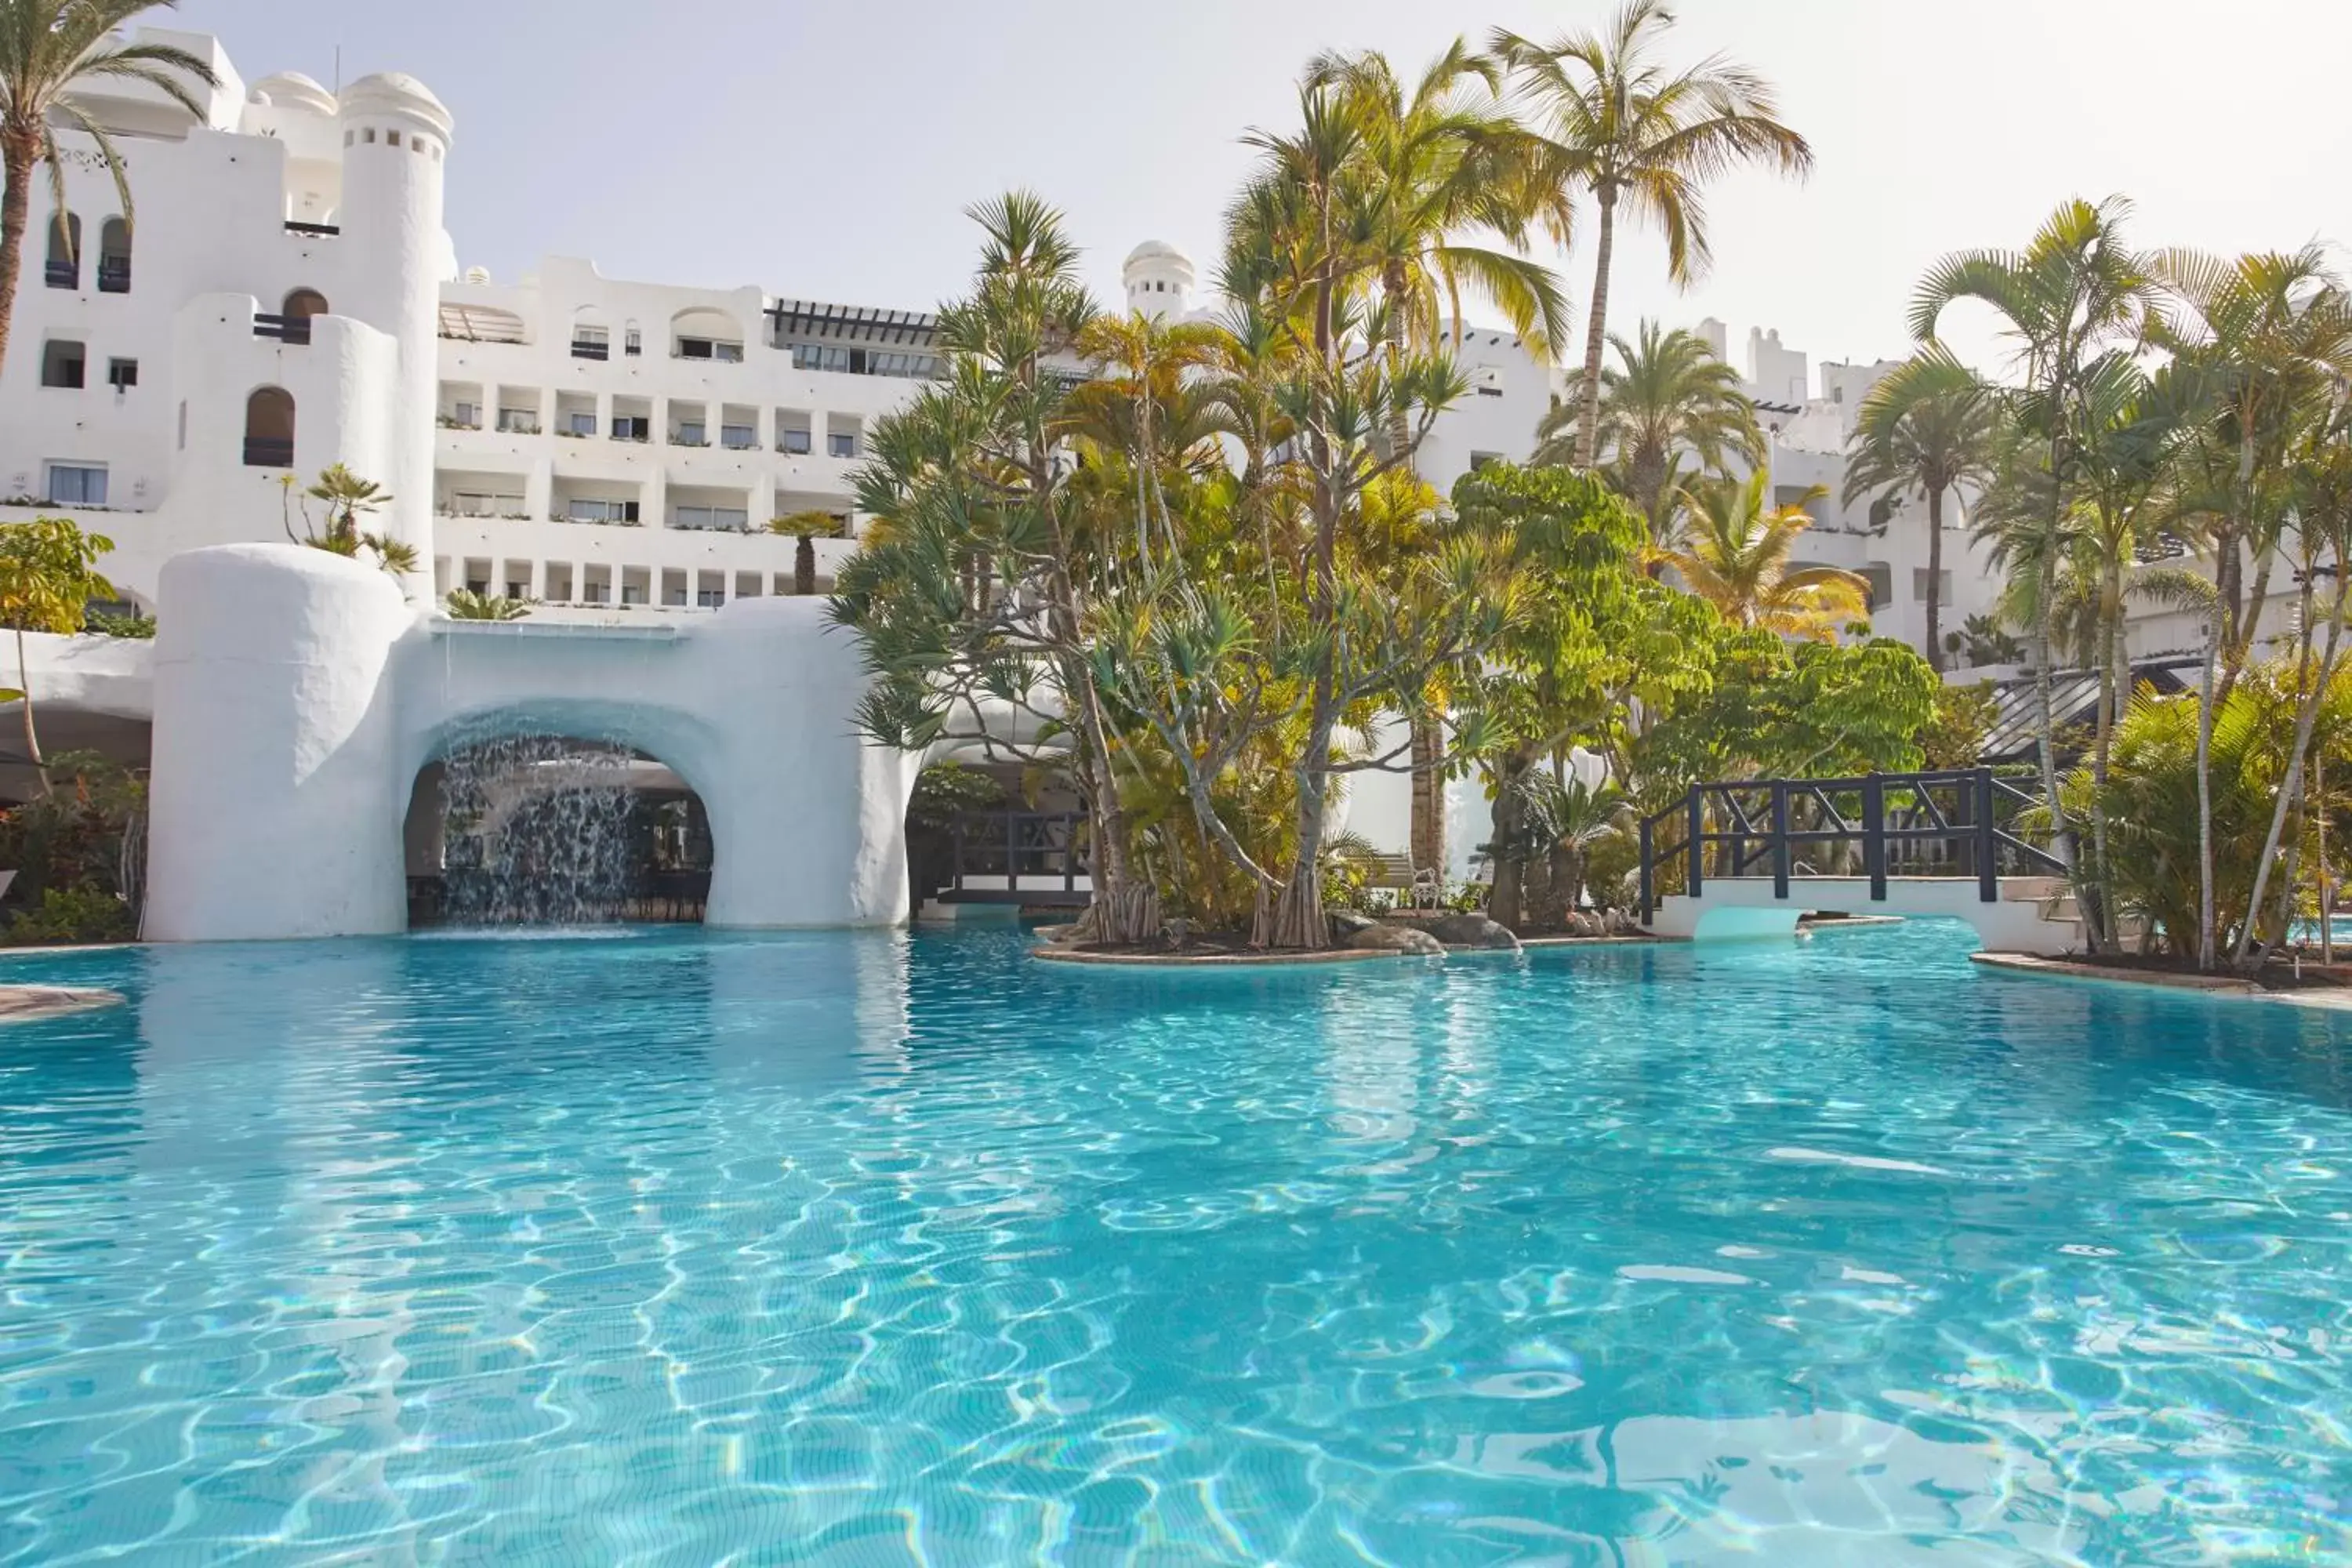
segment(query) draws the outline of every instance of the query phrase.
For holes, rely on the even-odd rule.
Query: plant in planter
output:
[[[480,594],[461,587],[451,590],[445,597],[445,611],[452,619],[479,621],[509,622],[524,618],[538,601]]]

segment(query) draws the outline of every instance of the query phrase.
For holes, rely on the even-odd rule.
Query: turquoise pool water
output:
[[[2112,1564],[2352,1562],[2352,1057],[2345,1026],[2320,1014],[1979,975],[1958,930],[1923,925],[1765,949],[1637,950],[1165,981],[1030,965],[1012,937],[630,935],[178,950],[15,962],[7,975],[121,985],[130,1008],[0,1032],[0,1563],[1002,1563]]]

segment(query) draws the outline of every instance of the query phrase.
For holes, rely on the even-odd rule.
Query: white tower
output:
[[[343,164],[339,217],[344,298],[332,301],[332,309],[391,334],[397,343],[400,366],[397,387],[387,402],[385,440],[393,468],[381,479],[394,499],[384,520],[387,531],[415,546],[427,572],[434,554],[431,531],[439,285],[454,272],[454,257],[443,223],[445,163],[454,123],[448,111],[425,86],[405,74],[385,72],[355,80],[339,97]]]
[[[1143,243],[1128,256],[1122,270],[1129,310],[1156,320],[1180,320],[1188,312],[1190,294],[1196,277],[1192,262],[1181,251],[1166,242],[1154,240]]]

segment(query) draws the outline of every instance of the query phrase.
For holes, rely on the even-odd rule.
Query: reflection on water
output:
[[[2352,1147],[2343,1027],[2326,1015],[1979,975],[1960,936],[1921,926],[1793,947],[1549,952],[1507,961],[1178,979],[1032,966],[1014,935],[635,933],[627,940],[405,941],[142,951],[40,961],[38,978],[121,985],[133,1006],[10,1030],[0,1068],[0,1561],[1003,1562],[2069,1563],[2345,1560]]]

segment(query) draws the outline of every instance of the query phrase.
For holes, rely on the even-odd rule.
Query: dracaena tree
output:
[[[1127,943],[1157,936],[1160,922],[1151,889],[1136,874],[1116,758],[1118,726],[1096,677],[1091,623],[1123,543],[1105,534],[1079,499],[1065,448],[1070,389],[1051,361],[1072,353],[1098,314],[1077,276],[1078,253],[1055,210],[1031,194],[1016,191],[971,210],[983,234],[981,263],[968,296],[940,311],[939,340],[947,374],[876,426],[856,485],[859,508],[872,518],[859,552],[839,573],[832,618],[858,634],[872,679],[858,723],[877,742],[916,751],[950,740],[1021,761],[1066,763],[1090,815],[1093,900],[1085,920],[1099,941]]]

